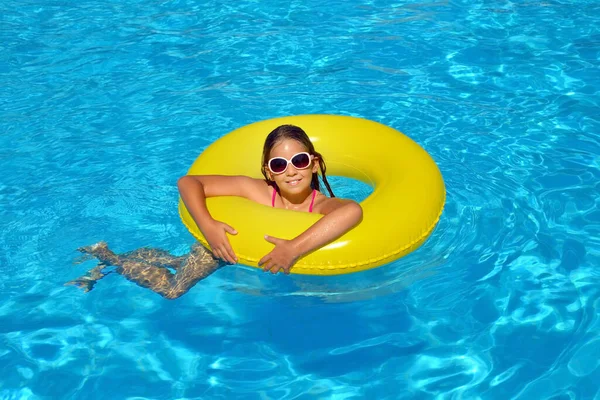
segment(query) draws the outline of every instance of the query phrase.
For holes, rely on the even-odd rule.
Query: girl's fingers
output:
[[[231,264],[234,264],[235,262],[233,258],[232,258],[227,250],[226,246],[222,246],[220,249],[220,251],[223,257],[223,260]]]
[[[285,267],[277,264],[277,262],[271,258],[271,254],[268,254],[261,259],[258,264],[262,268],[264,272],[270,271],[272,274],[276,274],[282,270],[285,274],[289,274],[290,267]]]
[[[233,235],[236,235],[237,233],[237,232],[234,228],[229,225],[224,223],[225,229],[227,232]]]
[[[227,258],[222,249],[223,248],[219,248],[218,251],[218,253],[219,259],[225,262],[228,262]]]
[[[272,260],[269,260],[267,268],[265,268],[265,272],[271,272],[272,274],[276,274],[279,268],[276,263]]]
[[[229,243],[227,243],[225,247],[225,250],[232,264],[235,264],[237,261],[237,257],[234,252]]]
[[[219,259],[225,262],[229,262],[229,261],[226,254],[221,247],[220,247],[216,249],[215,254],[217,257]]]
[[[223,251],[220,247],[217,251],[217,252],[219,259],[223,260],[223,261],[227,262],[227,258],[226,258],[224,253],[223,255]]]
[[[263,266],[263,271],[267,272],[268,271],[272,268],[272,264],[270,260],[266,262],[265,263]]]
[[[259,266],[263,266],[263,268],[266,268],[262,265],[266,263],[270,260],[270,253],[269,253],[259,260],[258,264]]]
[[[234,253],[230,246],[224,244],[220,246],[211,247],[212,254],[217,258],[223,261],[233,264],[237,263],[237,258]]]
[[[274,265],[271,270],[272,275],[273,274],[277,274],[281,268],[282,267],[280,267],[276,265]]]

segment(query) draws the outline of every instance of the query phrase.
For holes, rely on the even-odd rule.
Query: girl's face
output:
[[[312,158],[309,162],[308,167],[303,169],[297,167],[289,161],[286,170],[278,174],[273,173],[267,166],[267,172],[271,180],[275,182],[281,191],[294,194],[298,194],[310,190],[312,174],[318,172],[318,158],[310,156]],[[290,160],[299,153],[307,152],[306,147],[296,140],[290,139],[285,139],[280,141],[271,149],[268,161],[275,157],[279,157]],[[301,160],[302,156],[298,156],[295,160]]]

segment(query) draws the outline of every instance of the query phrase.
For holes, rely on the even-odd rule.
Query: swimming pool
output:
[[[600,399],[599,282],[600,238],[600,128],[599,107],[600,8],[595,1],[355,2],[280,1],[254,2],[146,1],[20,2],[9,0],[0,4],[0,199],[0,269],[0,399],[84,398],[389,399]],[[331,113],[366,117],[399,129],[422,145],[438,163],[448,190],[447,205],[437,230],[420,250],[384,268],[338,277],[272,276],[243,267],[221,269],[177,301],[168,301],[112,273],[87,294],[62,284],[94,266],[92,262],[72,266],[77,247],[105,240],[120,253],[148,245],[183,255],[194,241],[178,219],[176,182],[203,148],[232,129],[262,119],[303,113]],[[369,188],[339,179],[333,188],[342,195],[365,197]]]

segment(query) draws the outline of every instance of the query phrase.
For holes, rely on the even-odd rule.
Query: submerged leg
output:
[[[81,289],[85,292],[91,291],[96,283],[105,276],[112,272],[104,273],[103,269],[107,267],[107,265],[103,263],[99,263],[96,267],[90,270],[84,275],[71,281],[65,283],[65,285],[72,285],[76,286]]]
[[[81,248],[78,251],[89,254],[101,261],[102,264],[118,266],[116,271],[130,280],[141,286],[146,287],[167,298],[172,299],[179,297],[185,293],[199,281],[206,277],[223,265],[220,261],[214,258],[212,254],[199,244],[194,245],[189,255],[185,257],[175,257],[161,250],[147,249],[142,249],[121,255],[113,253],[103,241],[95,245]],[[164,265],[177,269],[177,273],[173,274],[170,270],[162,265]],[[87,291],[93,287],[95,280],[91,286]]]
[[[99,259],[98,265],[80,277],[65,283],[65,285],[74,285],[86,292],[91,291],[97,282],[111,272],[105,273],[102,271],[111,264],[106,260]],[[73,264],[80,264],[91,259],[95,258],[95,253],[99,251],[102,248],[107,248],[107,244],[104,242],[99,242],[99,243],[89,246],[78,248],[82,255],[74,260]]]
[[[186,259],[182,267],[178,269],[172,281],[173,285],[163,296],[170,299],[177,298],[184,294],[199,281],[210,275],[218,269],[227,264],[216,258],[200,244],[195,244]]]
[[[136,258],[147,263],[158,266],[164,266],[178,270],[184,263],[186,260],[186,256],[174,256],[165,250],[149,248],[142,248],[126,253],[123,255],[131,259]]]

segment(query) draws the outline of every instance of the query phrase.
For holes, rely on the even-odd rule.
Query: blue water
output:
[[[594,0],[389,2],[381,1],[153,1],[2,1],[0,8],[0,399],[554,399],[600,399],[600,134],[600,5]],[[236,128],[261,119],[304,113],[330,113],[365,117],[399,129],[423,146],[440,166],[448,190],[447,204],[436,231],[421,249],[383,268],[340,277],[274,276],[241,266],[222,269],[172,302],[111,273],[88,294],[63,284],[95,266],[92,261],[73,266],[77,247],[105,240],[118,253],[149,245],[184,255],[194,240],[178,219],[176,181],[210,142]],[[369,188],[339,178],[333,187],[341,196],[364,197]]]

